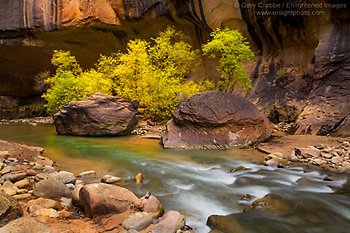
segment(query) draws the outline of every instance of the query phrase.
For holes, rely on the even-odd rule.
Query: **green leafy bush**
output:
[[[224,29],[219,28],[211,33],[212,40],[206,44],[202,46],[203,54],[210,54],[210,58],[215,58],[219,54],[221,55],[217,69],[221,75],[221,77],[217,84],[217,89],[225,91],[231,87],[237,85],[242,88],[249,92],[251,88],[251,81],[242,63],[245,60],[249,62],[252,62],[251,58],[255,57],[253,53],[250,49],[249,44],[246,40],[241,33],[236,30]]]
[[[84,71],[83,72],[75,58],[69,52],[59,51],[55,51],[52,62],[57,68],[55,76],[48,79],[47,80],[52,86],[44,96],[48,101],[47,108],[50,113],[55,113],[66,103],[73,100],[81,100],[98,91],[107,94],[111,94],[130,99],[139,101],[141,107],[145,107],[147,113],[154,119],[163,119],[169,116],[180,101],[199,92],[214,88],[214,85],[209,81],[198,81],[200,82],[186,81],[189,74],[193,72],[199,61],[199,52],[193,49],[189,43],[185,42],[186,38],[182,33],[175,31],[173,27],[168,27],[164,32],[160,32],[158,37],[153,39],[153,43],[138,39],[130,41],[126,53],[116,53],[109,56],[101,55],[95,69]]]
[[[94,69],[88,70],[83,72],[76,60],[75,57],[71,56],[69,52],[55,50],[51,63],[57,66],[56,75],[45,80],[52,86],[43,96],[47,101],[46,107],[48,113],[53,114],[59,111],[63,106],[65,104],[71,101],[79,101],[97,92],[101,92],[107,94],[112,94],[112,80],[104,77]]]

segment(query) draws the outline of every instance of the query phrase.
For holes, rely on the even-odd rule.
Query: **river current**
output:
[[[350,232],[350,202],[349,195],[336,193],[342,188],[347,179],[346,175],[334,174],[324,171],[311,170],[298,167],[285,168],[269,167],[256,163],[257,152],[248,149],[183,151],[179,150],[164,150],[157,141],[153,140],[140,139],[133,136],[100,138],[61,136],[56,134],[54,126],[45,124],[32,125],[23,123],[2,123],[0,125],[0,139],[37,146],[44,147],[48,157],[57,162],[59,169],[72,172],[76,175],[83,171],[92,170],[97,170],[97,178],[88,178],[86,182],[98,181],[103,175],[108,174],[120,177],[126,180],[121,185],[131,190],[140,198],[149,191],[161,201],[166,210],[176,210],[185,215],[187,224],[193,228],[196,233],[206,233],[211,230],[206,225],[207,218],[211,215],[221,215],[238,214],[237,218],[246,232],[341,232]],[[263,197],[269,193],[277,194],[288,199],[291,205],[296,207],[289,213],[281,216],[260,216],[240,215],[244,209],[255,200]],[[141,171],[145,179],[143,184],[137,186],[133,181],[133,177]],[[229,170],[242,165],[248,169],[235,172]],[[239,200],[245,193],[253,196],[252,200]],[[332,181],[325,181],[324,178],[330,175],[334,177]],[[259,225],[269,225],[264,231]]]

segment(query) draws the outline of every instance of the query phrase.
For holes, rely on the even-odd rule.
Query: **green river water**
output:
[[[23,123],[0,123],[0,139],[37,146],[44,147],[48,157],[58,163],[58,169],[72,172],[76,175],[83,171],[92,170],[97,170],[96,178],[90,178],[87,182],[97,181],[105,174],[115,175],[126,180],[122,185],[131,190],[140,197],[150,190],[162,203],[166,210],[177,210],[185,215],[187,223],[198,233],[205,233],[211,231],[206,225],[207,218],[212,214],[225,215],[233,215],[238,220],[245,232],[350,232],[350,200],[348,195],[336,193],[346,181],[347,175],[331,174],[337,178],[333,181],[323,181],[324,177],[330,174],[323,171],[314,171],[301,168],[289,168],[283,169],[271,167],[267,167],[257,163],[256,156],[264,156],[252,150],[235,149],[231,150],[202,150],[196,151],[164,150],[156,140],[139,139],[133,136],[100,138],[61,136],[56,134],[54,126],[46,124],[39,124],[35,126]],[[243,209],[256,199],[264,196],[269,193],[278,194],[288,199],[292,208],[287,214],[271,216],[242,213]],[[132,178],[141,171],[145,179],[142,185],[135,185]],[[244,202],[239,200],[240,196],[247,194],[255,196],[252,200]],[[248,169],[233,173],[228,172],[233,168],[244,165]],[[302,178],[306,178],[308,182],[297,182]],[[233,228],[227,232],[236,232]]]

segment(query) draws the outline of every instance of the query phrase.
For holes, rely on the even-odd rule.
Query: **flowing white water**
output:
[[[302,168],[293,168],[281,169],[274,167],[268,167],[245,161],[235,159],[232,154],[243,152],[238,150],[224,151],[175,151],[163,150],[157,143],[128,137],[112,138],[89,138],[57,136],[52,127],[43,125],[31,126],[20,124],[0,125],[0,139],[41,146],[47,149],[48,153],[63,169],[77,173],[81,171],[94,169],[98,171],[98,176],[95,181],[105,174],[115,175],[126,179],[124,186],[130,189],[140,197],[150,190],[163,204],[166,210],[176,210],[184,214],[188,225],[192,227],[196,233],[206,233],[210,231],[206,224],[207,218],[211,215],[227,215],[235,213],[242,213],[243,209],[257,199],[263,197],[270,192],[290,199],[298,208],[291,216],[279,216],[278,221],[274,220],[277,228],[281,224],[288,227],[286,232],[291,232],[298,226],[297,232],[322,232],[334,230],[335,223],[337,232],[346,232],[350,227],[350,203],[347,196],[338,194],[333,194],[335,189],[340,189],[348,177],[336,175],[335,181],[323,181],[327,173],[318,171],[306,171]],[[145,178],[144,184],[136,186],[133,182],[133,177],[138,172],[142,173]],[[312,215],[317,221],[318,225],[314,225],[304,220]],[[271,221],[271,219],[258,217],[255,221],[260,224]],[[244,165],[247,169],[231,173],[230,169]],[[241,222],[243,227],[252,227],[248,219],[244,218]],[[253,197],[249,200],[240,200],[240,197],[247,194]]]

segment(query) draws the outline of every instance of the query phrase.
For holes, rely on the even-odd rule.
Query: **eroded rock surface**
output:
[[[0,192],[0,227],[2,227],[12,220],[14,220],[22,216],[23,214],[22,208],[21,207],[18,203],[16,199],[15,199],[11,196],[1,191]],[[1,229],[0,231],[1,233]]]
[[[136,114],[137,112],[137,103],[131,101],[123,98],[105,95],[101,93],[97,93],[81,101],[73,101],[63,106],[63,107],[59,112],[54,115],[54,123],[56,127],[56,131],[60,134],[71,135],[99,136],[114,135],[120,135],[128,133],[137,122]]]
[[[163,144],[165,148],[224,148],[227,146],[236,146],[249,144],[263,141],[269,137],[272,131],[272,127],[268,119],[261,114],[255,106],[243,98],[229,93],[214,91],[208,91],[193,96],[184,102],[177,108],[173,114],[173,118],[167,123],[167,132],[163,139]]]
[[[130,191],[124,188],[113,185],[106,184],[102,183],[92,184],[86,185],[82,187],[79,193],[79,197],[81,206],[83,207],[84,211],[89,217],[93,217],[110,214],[119,214],[131,209],[136,209],[141,208],[141,201]]]

